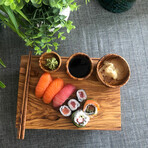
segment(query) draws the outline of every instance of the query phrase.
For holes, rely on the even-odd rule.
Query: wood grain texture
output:
[[[32,64],[30,77],[28,105],[26,123],[26,129],[60,129],[83,130],[121,130],[121,118],[120,95],[120,88],[110,88],[103,85],[102,82],[97,80],[96,75],[96,70],[95,70],[97,62],[98,62],[99,58],[92,58],[94,67],[94,70],[91,76],[86,80],[81,81],[75,80],[70,78],[66,72],[66,68],[65,65],[68,58],[64,57],[62,59],[62,65],[60,69],[56,72],[50,75],[54,78],[52,79],[59,77],[63,79],[65,83],[70,83],[74,85],[79,89],[85,89],[89,99],[90,98],[95,99],[100,105],[101,109],[98,116],[97,116],[90,120],[86,127],[80,128],[76,128],[78,127],[74,126],[70,118],[66,118],[61,115],[57,110],[53,109],[52,104],[47,105],[43,103],[42,99],[37,99],[35,96],[35,88],[38,81],[40,77],[43,72],[40,68],[38,64],[39,56],[32,56]],[[16,123],[16,127],[18,127],[19,123],[20,114],[23,92],[23,90],[25,78],[27,59],[28,56],[22,56],[20,66],[19,85],[18,89],[17,108]]]

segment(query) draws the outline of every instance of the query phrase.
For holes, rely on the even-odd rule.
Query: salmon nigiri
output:
[[[54,80],[53,80],[46,90],[43,96],[43,100],[45,104],[46,103],[49,104],[57,93],[62,89],[64,85],[64,81],[62,79],[58,78]]]
[[[35,96],[39,98],[41,98],[43,95],[45,91],[49,85],[51,83],[52,79],[51,75],[48,73],[43,73],[45,74],[41,74],[43,75],[41,76],[35,89]]]
[[[60,106],[68,99],[71,94],[75,91],[76,87],[70,84],[66,84],[68,85],[65,85],[63,89],[54,97],[53,102],[53,106],[55,107],[59,107]]]

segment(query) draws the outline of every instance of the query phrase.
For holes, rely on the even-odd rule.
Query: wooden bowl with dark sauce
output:
[[[91,58],[86,54],[84,53],[78,52],[80,53],[76,53],[70,56],[66,63],[66,70],[68,75],[72,78],[76,80],[82,80],[86,79],[92,74],[93,70],[93,66]]]

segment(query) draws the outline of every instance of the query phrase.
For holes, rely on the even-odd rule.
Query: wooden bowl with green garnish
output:
[[[52,73],[56,71],[60,68],[61,64],[61,60],[62,62],[60,55],[55,52],[52,51],[48,53],[46,52],[40,56],[42,57],[39,58],[39,65],[42,70],[49,73]]]

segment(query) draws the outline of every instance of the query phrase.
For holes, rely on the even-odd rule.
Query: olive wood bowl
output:
[[[107,86],[110,87],[114,88],[123,86],[124,85],[127,83],[130,77],[130,69],[128,64],[126,60],[122,57],[116,54],[108,54],[104,56],[98,61],[96,69],[97,77],[98,80],[101,80],[102,83]],[[112,79],[108,77],[108,78],[103,76],[101,72],[100,71],[100,70],[104,64],[104,61],[110,61],[113,60],[115,61],[116,59],[117,64],[116,62],[116,66],[120,66],[119,69],[122,76],[120,80],[117,79],[117,80]]]
[[[60,55],[55,52],[52,51],[48,53],[46,51],[44,54],[43,53],[39,59],[39,65],[42,70],[46,72],[51,73],[55,72],[60,68],[62,61],[60,56],[58,56]],[[46,60],[49,58],[53,58],[51,57],[55,57],[58,62],[58,67],[55,69],[53,70],[49,69],[46,65],[45,67],[46,63]]]
[[[76,53],[70,56],[66,63],[66,70],[68,75],[73,79],[78,80],[82,80],[86,79],[91,76],[91,75],[93,71],[93,66],[91,58],[86,54],[84,53],[79,52],[77,53]],[[77,56],[79,56],[79,55],[87,57],[89,60],[91,65],[90,72],[89,72],[87,76],[86,74],[86,76],[81,78],[73,76],[70,72],[69,69],[69,64],[72,59],[73,58]]]

